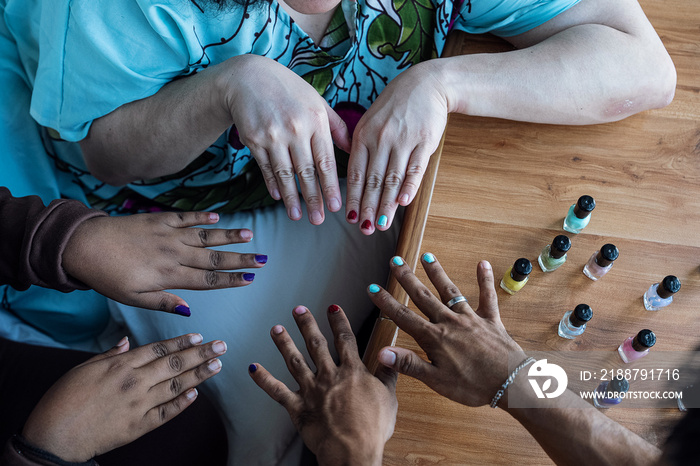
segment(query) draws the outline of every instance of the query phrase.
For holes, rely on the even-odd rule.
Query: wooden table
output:
[[[649,111],[616,123],[581,127],[531,124],[451,114],[442,149],[433,157],[438,162],[427,175],[423,191],[407,214],[398,251],[411,265],[421,252],[432,251],[471,303],[479,302],[475,273],[479,259],[492,262],[497,282],[517,257],[528,257],[535,265],[529,283],[514,297],[498,290],[502,319],[511,336],[527,351],[560,351],[613,350],[626,338],[642,328],[653,328],[659,340],[653,351],[692,350],[700,343],[700,321],[697,307],[700,299],[700,120],[700,3],[694,0],[641,1],[673,59],[679,75],[675,101],[664,109]],[[417,381],[401,375],[398,386],[399,411],[395,434],[386,446],[384,464],[544,464],[552,462],[524,428],[503,411],[487,407],[468,408],[442,398]],[[579,235],[568,234],[573,244],[564,267],[547,275],[535,263],[541,249],[559,233],[567,209],[582,194],[592,195],[598,203],[588,227]],[[682,413],[673,409],[617,409],[605,413],[654,444],[660,445]],[[648,287],[670,273],[679,276],[683,287],[671,306],[657,313],[644,310],[641,297]],[[555,330],[563,313],[582,301],[591,305],[595,314],[584,335],[571,342],[558,337]],[[597,282],[590,281],[580,271],[592,253],[608,241],[618,246],[621,254],[610,273]],[[496,38],[459,36],[453,43],[451,54],[501,50],[508,45]],[[393,322],[384,320],[377,325],[365,361],[371,366],[376,351],[394,339]],[[399,331],[396,344],[425,355],[409,336]],[[392,280],[387,287],[399,299],[408,299]],[[419,265],[417,275],[425,283],[430,283]],[[430,189],[435,171],[434,190]]]

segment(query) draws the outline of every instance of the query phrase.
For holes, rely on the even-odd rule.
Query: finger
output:
[[[358,222],[361,202],[365,181],[365,177],[368,161],[368,153],[367,148],[356,140],[353,144],[351,153],[348,163],[346,205],[346,218],[348,222],[353,224]],[[371,229],[371,224],[365,226]]]
[[[302,216],[301,206],[296,183],[295,170],[288,148],[277,148],[272,159],[272,166],[273,172],[281,193],[281,196],[287,209],[288,217],[293,220],[300,220]]]
[[[130,347],[128,336],[124,336],[117,344],[108,350],[104,352],[94,356],[83,363],[78,366],[80,366],[88,364],[102,360],[128,351]]]
[[[269,157],[267,151],[261,148],[255,148],[250,145],[249,148],[261,171],[269,193],[274,200],[281,200],[281,192]]]
[[[398,203],[403,206],[409,205],[414,199],[426,170],[431,155],[434,151],[421,144],[413,151],[406,168],[405,177],[398,196]]]
[[[395,394],[398,375],[398,372],[394,369],[390,367],[380,364],[375,371],[375,376],[390,390],[392,394]]]
[[[298,383],[303,390],[312,380],[314,376],[304,357],[300,352],[284,327],[280,325],[272,327],[271,334],[273,341],[282,355],[290,373]]]
[[[430,331],[430,323],[419,316],[407,307],[399,303],[385,290],[376,284],[372,284],[368,288],[369,297],[374,304],[378,307],[399,327],[418,341],[422,336]]]
[[[264,266],[267,262],[267,256],[260,254],[242,254],[238,253],[198,248],[190,248],[187,252],[187,257],[179,259],[181,265],[198,269],[211,270],[232,270],[246,268],[259,268]]]
[[[331,212],[338,212],[342,206],[342,203],[334,151],[332,141],[328,133],[317,134],[316,132],[312,137],[311,142],[312,153],[322,191],[328,207]]]
[[[395,347],[384,347],[378,354],[378,359],[381,364],[403,374],[417,379],[425,383],[426,385],[431,386],[433,380],[437,379],[437,368],[420,357],[412,351],[406,349]]]
[[[151,385],[149,386],[155,386],[185,372],[193,369],[224,354],[227,350],[227,346],[225,342],[218,340],[204,344],[195,346],[178,351],[174,351],[141,366],[141,368],[146,374],[145,376]],[[171,397],[180,393],[172,393]]]
[[[338,306],[334,304],[328,308],[328,318],[334,337],[334,343],[339,355],[341,364],[356,365],[360,365],[361,361],[355,335],[344,311]]]
[[[168,402],[152,408],[144,415],[145,425],[142,435],[166,423],[181,413],[185,409],[191,405],[198,396],[198,391],[193,388],[171,400]]]
[[[293,316],[306,344],[307,349],[312,360],[316,366],[318,373],[331,373],[337,367],[330,354],[327,341],[321,332],[313,315],[303,306],[296,306],[293,311]]]
[[[397,280],[408,294],[411,299],[422,312],[433,322],[439,321],[449,309],[417,278],[409,266],[407,266],[401,257],[396,256],[390,261],[390,266],[392,273]]]
[[[399,190],[403,184],[408,159],[408,155],[394,151],[392,154],[383,182],[383,189],[378,210],[377,225],[377,229],[383,231],[387,229],[391,226],[395,212],[398,206],[398,198]]]
[[[167,213],[162,213],[158,214],[164,219],[164,223],[175,228],[186,228],[201,225],[208,225],[217,223],[219,220],[219,214],[212,212],[169,212]]]
[[[477,278],[480,292],[479,297],[479,304],[476,313],[483,318],[489,319],[501,323],[496,290],[492,267],[488,261],[481,261],[477,267]]]
[[[364,234],[372,234],[376,225],[378,208],[384,184],[384,180],[386,173],[389,160],[389,155],[379,150],[372,155],[366,177],[360,210],[361,229]],[[366,224],[370,228],[364,228]]]
[[[275,401],[284,407],[291,413],[296,410],[299,404],[300,396],[291,391],[285,384],[274,377],[262,366],[258,364],[251,364],[249,367],[249,373],[255,383]]]
[[[334,142],[339,148],[347,153],[351,153],[351,136],[345,122],[324,100],[330,129],[330,133]]]
[[[190,228],[184,231],[185,235],[182,239],[182,243],[188,246],[209,248],[210,247],[249,242],[253,236],[252,230],[244,229],[216,229],[194,228]]]
[[[446,306],[452,299],[463,296],[460,291],[449,278],[433,254],[426,253],[421,256],[422,265],[429,279],[438,292],[441,300]],[[454,304],[449,307],[453,312],[460,313],[468,313],[473,312],[467,301],[462,301]]]
[[[246,286],[253,282],[256,273],[246,272],[222,272],[211,270],[206,270],[187,268],[180,268],[176,277],[172,277],[172,282],[169,287],[174,288],[196,290],[207,290],[228,288]]]
[[[160,341],[141,346],[131,351],[130,352],[133,367],[140,367],[174,352],[181,351],[201,344],[203,340],[202,334],[192,333],[190,334],[182,335],[172,339]]]
[[[149,390],[149,394],[152,398],[154,405],[165,403],[192,388],[197,386],[220,372],[222,368],[222,364],[219,358],[215,358],[201,364],[194,368],[156,384]]]
[[[120,302],[127,305],[169,313],[176,314],[185,317],[189,317],[191,313],[190,307],[183,299],[171,293],[164,291],[152,291],[148,292],[140,292],[135,294],[131,300],[120,300]],[[183,285],[177,288],[185,288]]]
[[[324,220],[323,198],[321,190],[318,184],[316,173],[316,169],[310,146],[301,148],[293,148],[291,152],[294,169],[299,180],[299,183],[303,197],[307,206],[307,211],[310,222],[315,225],[321,224]]]

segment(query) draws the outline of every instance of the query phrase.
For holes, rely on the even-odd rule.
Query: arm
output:
[[[430,280],[440,294],[438,299],[415,276],[407,265],[391,264],[392,272],[415,304],[430,320],[425,320],[406,307],[395,301],[388,292],[378,287],[370,287],[370,299],[403,330],[413,337],[426,352],[430,362],[425,361],[412,351],[393,347],[383,348],[378,355],[381,364],[418,379],[440,394],[460,403],[474,407],[489,404],[512,369],[508,367],[509,353],[521,361],[526,358],[525,353],[507,333],[500,318],[493,274],[490,264],[484,261],[479,264],[477,271],[480,292],[478,307],[474,310],[465,302],[458,303],[449,308],[442,303],[461,295],[432,255],[423,255],[422,264]],[[524,426],[557,464],[654,464],[660,456],[660,451],[632,432],[611,420],[569,390],[555,400],[547,398],[547,408],[516,409],[508,406],[508,395],[516,393],[534,400],[535,396],[520,371],[498,403]]]

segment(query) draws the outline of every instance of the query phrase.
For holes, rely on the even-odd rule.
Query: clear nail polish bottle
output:
[[[612,244],[605,244],[601,249],[593,254],[583,269],[583,273],[590,279],[595,281],[603,277],[612,267],[614,262],[619,257],[619,252],[616,246]]]
[[[670,304],[673,300],[673,295],[679,291],[681,287],[680,281],[676,276],[670,275],[665,277],[662,281],[651,286],[645,293],[643,298],[645,308],[650,311],[656,311]]]
[[[577,234],[587,226],[591,217],[591,213],[595,207],[595,201],[592,196],[585,195],[580,197],[576,203],[571,206],[564,221],[563,228],[566,231]]]
[[[622,375],[614,377],[611,381],[602,381],[596,390],[597,395],[594,398],[594,405],[598,408],[606,409],[621,403],[625,393],[629,390],[629,382]]]
[[[520,290],[527,282],[532,269],[532,264],[527,258],[521,258],[516,260],[513,266],[509,267],[500,283],[501,288],[511,295]]]
[[[623,362],[629,363],[647,355],[650,349],[656,342],[656,337],[653,331],[647,329],[643,329],[635,336],[627,338],[618,348],[618,352]]]
[[[566,252],[571,248],[571,240],[565,235],[559,235],[554,238],[553,242],[544,248],[538,258],[538,263],[541,269],[545,272],[550,272],[555,270],[565,263],[567,258]]]
[[[592,309],[586,304],[578,304],[575,309],[566,312],[560,322],[558,329],[558,335],[563,338],[569,339],[573,339],[577,336],[582,334],[585,330],[587,322],[592,318]]]

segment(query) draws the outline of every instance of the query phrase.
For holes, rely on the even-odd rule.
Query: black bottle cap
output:
[[[609,392],[626,393],[629,389],[629,382],[623,375],[619,375],[612,378],[607,387],[607,391]]]
[[[596,263],[601,267],[606,267],[614,262],[619,256],[619,251],[615,245],[611,244],[605,244],[598,253],[596,257]]]
[[[569,238],[565,235],[557,235],[554,239],[551,245],[550,250],[550,256],[553,258],[558,259],[565,255],[571,246],[571,242]]]
[[[576,327],[580,327],[590,321],[592,317],[592,310],[589,305],[585,304],[578,304],[570,316],[570,321],[572,325]]]
[[[532,271],[532,264],[527,258],[521,258],[516,260],[511,271],[511,278],[514,280],[519,282],[525,280]]]
[[[582,219],[587,217],[595,208],[595,201],[592,196],[585,195],[580,197],[574,207],[574,213],[577,217]]]
[[[657,293],[660,297],[664,299],[669,297],[676,293],[680,290],[681,286],[680,280],[676,276],[670,275],[664,278],[660,285],[657,289]]]
[[[645,351],[653,346],[656,342],[656,337],[653,331],[647,329],[643,329],[636,335],[632,342],[632,346],[635,351],[640,352]]]

